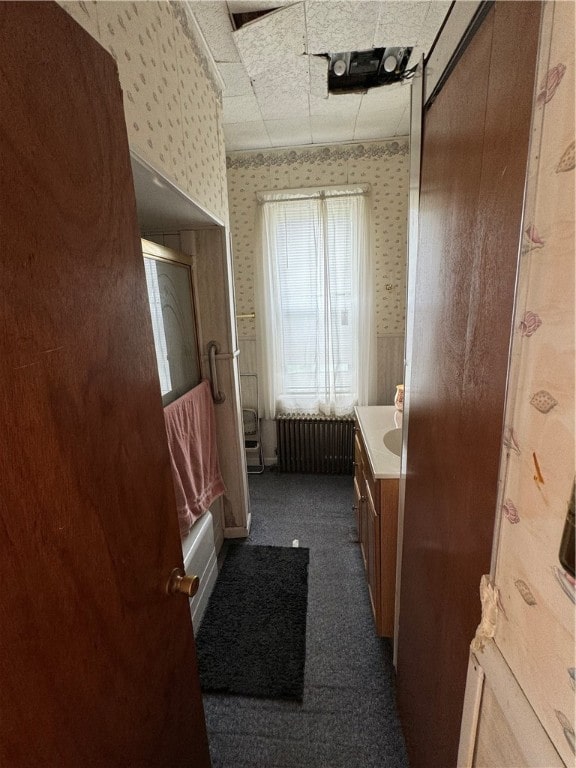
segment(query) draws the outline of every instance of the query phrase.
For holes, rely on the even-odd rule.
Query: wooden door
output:
[[[113,59],[56,4],[40,2],[0,4],[0,139],[2,171],[0,175],[1,246],[0,355],[0,765],[10,768],[68,767],[205,768],[210,764],[187,597],[166,595],[165,586],[172,568],[183,565],[149,315],[120,87]]]
[[[397,665],[398,698],[412,768],[456,765],[469,645],[478,622],[480,577],[489,571],[497,489],[502,422],[532,103],[541,4],[529,2],[497,2],[462,56],[436,100],[425,114],[421,185],[419,247],[416,280],[405,495]]]
[[[396,582],[397,545],[398,527],[398,509],[399,481],[395,479],[381,479],[379,483],[380,509],[379,520],[379,554],[380,602],[379,606],[380,622],[380,633],[386,637],[394,637],[394,625]]]

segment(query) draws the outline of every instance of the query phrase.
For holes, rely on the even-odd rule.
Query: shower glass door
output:
[[[160,380],[163,405],[166,406],[200,383],[201,375],[196,326],[191,264],[187,263],[187,257],[143,240],[142,244],[150,311],[152,322],[157,363]]]

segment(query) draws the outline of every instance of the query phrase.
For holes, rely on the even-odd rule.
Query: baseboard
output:
[[[228,539],[245,538],[249,535],[251,520],[251,515],[249,513],[246,526],[236,527],[224,527],[224,539]]]

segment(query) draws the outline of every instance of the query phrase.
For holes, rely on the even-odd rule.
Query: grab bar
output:
[[[211,341],[208,345],[209,366],[212,392],[212,397],[215,404],[222,404],[225,400],[225,394],[219,391],[216,366],[216,356],[219,351],[219,346],[216,341]]]

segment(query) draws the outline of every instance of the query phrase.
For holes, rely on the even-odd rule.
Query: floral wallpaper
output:
[[[249,315],[257,311],[254,299],[254,271],[256,240],[256,195],[258,191],[366,182],[371,186],[373,239],[376,266],[375,279],[377,332],[379,336],[404,334],[406,249],[409,156],[407,140],[399,140],[273,151],[232,153],[227,158],[230,219],[234,257],[235,289],[238,315]],[[238,322],[239,337],[254,337],[256,333],[254,318],[240,318]]]
[[[225,222],[227,215],[224,139],[221,124],[221,98],[183,3],[151,0],[144,2],[116,2],[84,0],[78,2],[61,2],[61,6],[110,52],[117,62],[124,99],[124,105],[130,148],[172,180],[196,202]]]
[[[494,639],[563,760],[573,766],[575,757],[574,708],[575,649],[574,640],[576,590],[574,580],[561,565],[558,554],[575,475],[575,258],[575,161],[574,157],[575,113],[575,3],[556,2],[545,6],[533,123],[522,250],[501,478],[500,516],[495,579],[502,604]]]

